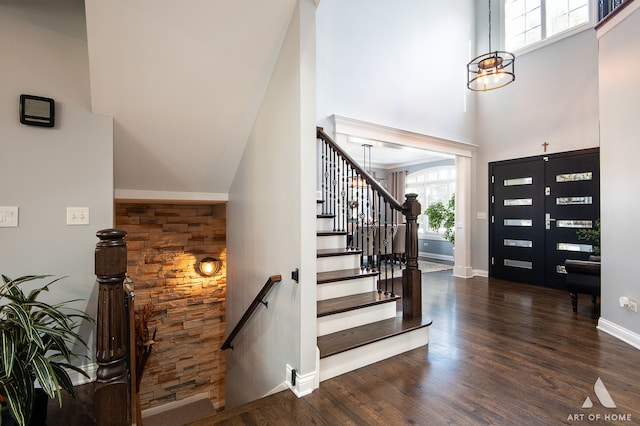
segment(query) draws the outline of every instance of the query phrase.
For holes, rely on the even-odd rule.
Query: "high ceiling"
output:
[[[118,190],[168,191],[216,194],[227,194],[261,102],[295,6],[296,0],[194,0],[187,2],[144,0],[132,2],[109,2],[101,0],[85,0],[91,84],[92,112],[114,117],[114,152],[116,197]]]

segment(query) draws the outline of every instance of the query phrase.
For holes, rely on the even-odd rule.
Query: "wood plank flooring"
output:
[[[240,425],[480,425],[640,424],[640,351],[596,329],[597,314],[587,300],[579,305],[578,314],[572,314],[569,294],[563,291],[483,278],[465,280],[451,277],[451,270],[423,275],[423,311],[433,319],[429,345],[321,383],[320,389],[299,400],[288,390],[191,424],[197,426],[221,424]],[[599,376],[617,405],[615,409],[603,408],[594,391],[594,385]],[[593,409],[581,408],[587,396],[593,401]]]
[[[423,313],[432,317],[429,345],[323,382],[311,395],[298,399],[288,390],[195,422],[190,426],[223,425],[532,425],[589,424],[640,425],[640,351],[596,329],[597,312],[592,309],[589,298],[582,297],[576,314],[572,313],[568,292],[484,278],[463,279],[453,278],[450,270],[423,275]],[[49,426],[94,424],[86,416],[69,414],[81,406],[79,412],[87,411],[82,402],[87,399],[80,391],[81,404],[74,401],[60,410],[55,405],[53,417],[50,406]],[[594,385],[600,377],[617,407],[605,409],[595,393]],[[581,408],[587,396],[593,403],[593,408]]]

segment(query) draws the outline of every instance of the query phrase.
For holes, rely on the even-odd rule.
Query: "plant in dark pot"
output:
[[[44,292],[48,292],[50,286],[62,279],[54,279],[27,292],[23,291],[23,285],[31,286],[31,282],[49,278],[49,275],[30,275],[12,279],[2,274],[0,285],[0,395],[3,407],[3,414],[0,424],[5,425],[12,421],[21,426],[33,424],[36,417],[42,417],[42,410],[46,421],[46,405],[48,398],[57,398],[62,405],[62,389],[75,398],[73,386],[67,368],[88,377],[84,371],[70,363],[73,358],[87,356],[74,353],[72,347],[79,345],[87,349],[86,344],[77,331],[82,321],[93,321],[93,319],[81,311],[67,307],[73,300],[53,305],[37,299]],[[44,392],[44,408],[34,408],[34,401],[38,392]]]

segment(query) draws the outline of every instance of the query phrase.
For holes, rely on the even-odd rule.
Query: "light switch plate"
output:
[[[0,206],[0,227],[18,227],[18,206]]]
[[[67,218],[66,225],[89,225],[89,207],[67,207]]]

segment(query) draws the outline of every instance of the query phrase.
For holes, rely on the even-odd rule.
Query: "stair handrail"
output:
[[[271,275],[268,279],[249,307],[247,309],[232,331],[226,339],[221,347],[221,350],[231,349],[233,350],[232,342],[248,321],[251,316],[257,308],[259,304],[264,304],[268,309],[268,302],[265,302],[264,299],[274,285],[282,280],[281,275]]]
[[[392,210],[398,211],[402,214],[405,226],[405,234],[404,251],[406,259],[406,267],[402,271],[402,310],[404,318],[414,318],[422,316],[421,275],[418,263],[418,229],[417,218],[422,213],[421,206],[417,199],[417,194],[409,193],[405,194],[405,200],[402,204],[360,165],[321,128],[317,127],[317,139],[322,141],[335,154],[333,158],[325,156],[324,146],[322,150],[322,162],[325,166],[322,187],[323,216],[334,218],[334,231],[346,232],[351,238],[351,244],[347,249],[354,249],[360,253],[360,266],[362,270],[366,269],[376,271],[376,264],[380,265],[380,257],[390,255],[393,261],[393,241],[391,253],[388,252],[389,240],[388,226],[395,227],[397,222],[393,214],[390,221],[387,215],[387,206]],[[373,210],[378,212],[378,226],[383,225],[385,230],[376,237],[376,218],[375,211],[369,222],[369,205],[367,196],[366,217],[362,206],[355,222],[355,232],[362,227],[374,227],[371,233],[371,228],[363,229],[357,237],[348,233],[348,209],[359,208],[356,194],[355,207],[350,207],[350,203],[344,199],[349,193],[345,179],[355,179],[349,170],[345,171],[344,162],[357,174],[357,178],[365,181],[368,186],[363,192],[371,190],[384,200],[387,205],[382,209],[380,203],[376,204],[374,194]],[[388,268],[385,268],[384,285],[384,293],[394,295],[394,270],[392,266],[389,280]],[[381,210],[385,210],[383,222],[381,219]],[[378,285],[378,291],[383,292],[382,286]],[[325,203],[329,200],[331,205],[327,208]],[[367,266],[363,261],[367,256]],[[393,230],[391,230],[391,239],[393,239]],[[375,245],[376,241],[378,248],[376,253]],[[372,268],[370,258],[374,260]],[[366,200],[361,193],[361,200]],[[380,250],[383,245],[385,251]],[[325,189],[329,186],[334,189]]]
[[[403,204],[398,201],[395,197],[361,166],[341,147],[328,135],[324,131],[322,127],[317,127],[317,137],[324,140],[348,162],[350,166],[354,168],[371,187],[381,194],[382,197],[385,198],[392,208],[401,212],[404,210]]]

